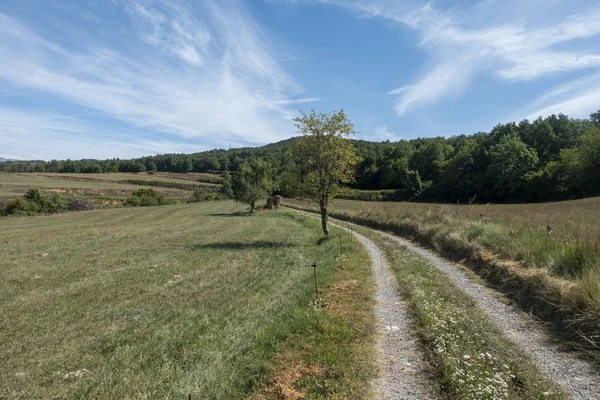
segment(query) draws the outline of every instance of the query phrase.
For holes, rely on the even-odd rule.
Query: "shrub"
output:
[[[208,200],[206,192],[200,188],[197,188],[192,194],[188,202],[191,203],[199,202],[203,201]]]
[[[49,196],[42,196],[40,206],[40,211],[46,213],[56,213],[64,209],[65,209],[63,197],[60,193],[54,193]]]
[[[225,197],[226,198],[233,198],[234,195],[232,187],[232,180],[231,176],[228,171],[227,173],[226,171],[223,181],[223,183],[219,191],[219,193]]]
[[[141,206],[141,201],[140,197],[135,196],[131,196],[125,200],[125,204],[126,206],[137,207]]]
[[[57,193],[54,193],[49,196],[43,194],[37,189],[30,189],[23,197],[8,201],[3,205],[1,207],[0,215],[11,215],[24,216],[39,213],[56,213],[61,211],[65,208],[62,195]]]
[[[173,204],[177,201],[165,198],[163,194],[152,189],[139,189],[132,194],[125,202],[125,205],[134,207],[141,206],[159,206],[164,205]]]
[[[6,215],[24,216],[36,212],[32,208],[31,203],[24,197],[8,201],[4,207],[3,214]]]

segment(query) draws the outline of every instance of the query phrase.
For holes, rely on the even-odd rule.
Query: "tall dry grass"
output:
[[[389,231],[408,237],[433,248],[449,258],[468,261],[472,268],[498,288],[507,293],[525,309],[556,327],[561,336],[597,349],[600,344],[600,198],[554,203],[523,205],[461,205],[414,203],[370,202],[339,200],[331,207],[331,216]],[[289,199],[288,204],[304,208],[311,208],[307,203]],[[546,233],[549,224],[553,232]]]

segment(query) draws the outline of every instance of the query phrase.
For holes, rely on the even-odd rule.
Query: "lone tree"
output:
[[[313,109],[310,114],[302,113],[301,117],[295,118],[296,126],[301,136],[294,143],[291,149],[291,155],[298,167],[299,181],[299,190],[304,197],[319,204],[323,233],[328,236],[328,218],[327,213],[329,202],[342,191],[344,186],[355,180],[355,167],[358,161],[354,148],[349,139],[354,135],[353,125],[342,110],[328,114],[322,113],[317,114]]]
[[[272,191],[276,189],[276,185],[272,177],[272,171],[271,164],[259,159],[253,159],[241,165],[233,177],[232,183],[233,197],[236,201],[250,205],[250,214],[254,211],[256,201],[270,195]]]

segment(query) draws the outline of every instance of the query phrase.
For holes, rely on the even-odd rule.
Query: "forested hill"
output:
[[[450,137],[423,138],[393,142],[371,142],[359,140],[354,142],[361,159],[353,188],[367,190],[390,190],[383,193],[383,199],[452,202],[467,202],[474,199],[478,202],[533,202],[570,199],[600,195],[600,111],[591,115],[589,119],[573,119],[561,114],[529,121],[496,125],[491,131]],[[292,139],[260,147],[209,151],[191,154],[166,154],[130,160],[86,160],[7,162],[0,163],[0,171],[13,172],[58,172],[85,173],[158,171],[173,172],[203,172],[234,171],[249,158],[260,157],[272,163],[281,184],[281,191],[286,194],[294,166],[286,154]]]

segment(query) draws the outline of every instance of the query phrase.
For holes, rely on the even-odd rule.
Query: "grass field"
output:
[[[97,208],[112,207],[121,205],[123,200],[140,188],[152,188],[163,193],[166,197],[183,201],[189,199],[193,191],[198,187],[202,188],[208,193],[215,193],[221,187],[216,182],[222,180],[221,176],[209,174],[183,174],[161,173],[152,175],[148,174],[121,173],[105,174],[61,174],[39,173],[0,173],[0,198],[13,198],[21,196],[30,188],[36,188],[43,192],[51,192],[60,193],[66,196],[88,200]]]
[[[339,240],[322,240],[318,222],[282,210],[250,216],[231,201],[144,208],[114,209],[0,220],[1,273],[0,292],[0,398],[187,398],[234,399],[292,390],[312,398],[365,398],[373,372],[372,287],[368,257],[359,244],[344,243],[348,260],[340,271]],[[312,262],[318,262],[319,279],[327,309],[309,305],[314,292]]]
[[[397,233],[411,238],[433,248],[453,259],[465,259],[487,280],[519,302],[524,308],[556,326],[560,335],[595,348],[600,344],[600,197],[556,203],[521,205],[447,205],[418,203],[368,202],[349,200],[337,200],[331,208],[333,216]],[[306,209],[315,209],[303,201],[291,200],[287,203]],[[552,232],[547,236],[547,225],[551,226]]]
[[[539,236],[545,241],[547,224],[552,226],[551,243],[576,241],[586,245],[597,245],[600,241],[600,198],[588,198],[579,200],[550,203],[520,204],[465,205],[395,202],[368,202],[352,200],[336,200],[331,209],[338,211],[349,211],[357,213],[392,216],[397,219],[405,216],[418,217],[424,220],[428,218],[434,220],[446,217],[455,217],[472,221],[503,225]]]

